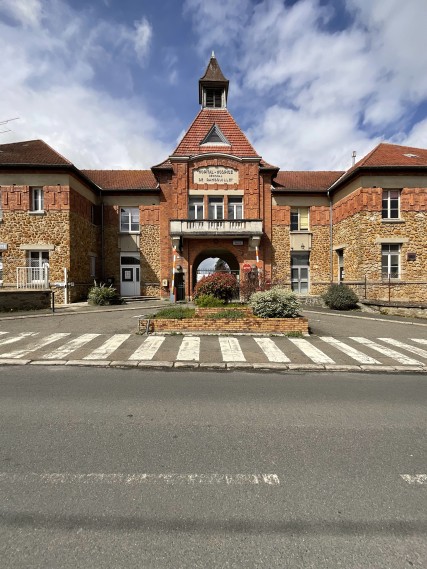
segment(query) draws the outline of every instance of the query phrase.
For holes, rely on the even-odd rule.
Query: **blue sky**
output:
[[[0,121],[19,116],[19,120],[1,126],[0,143],[41,138],[81,168],[148,168],[168,157],[198,111],[198,83],[213,49],[224,73],[230,80],[228,108],[263,159],[284,169],[347,169],[354,149],[360,158],[382,140],[427,148],[427,51],[424,44],[427,0],[202,0],[0,0],[0,35],[2,39]]]

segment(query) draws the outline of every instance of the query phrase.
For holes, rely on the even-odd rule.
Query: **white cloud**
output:
[[[42,17],[42,4],[41,0],[0,0],[0,11],[6,14],[25,28],[34,28],[40,26]]]
[[[141,21],[135,22],[135,34],[134,45],[138,58],[142,63],[148,55],[150,47],[152,36],[152,28],[150,24],[146,18],[143,18]]]

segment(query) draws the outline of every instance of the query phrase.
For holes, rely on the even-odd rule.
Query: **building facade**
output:
[[[348,283],[362,298],[424,301],[427,295],[427,150],[382,143],[347,171],[283,171],[265,161],[254,149],[227,109],[229,83],[213,55],[199,84],[199,112],[175,150],[165,161],[147,170],[80,170],[41,140],[0,145],[0,287],[52,287],[64,303],[85,298],[94,280],[112,283],[124,297],[146,295],[178,300],[191,298],[203,260],[219,257],[242,282],[250,276],[263,286],[278,282],[303,295],[320,295],[332,281]]]

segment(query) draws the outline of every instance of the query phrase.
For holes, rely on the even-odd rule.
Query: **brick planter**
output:
[[[240,319],[207,319],[202,317],[198,317],[186,319],[153,319],[149,321],[149,332],[194,332],[217,333],[261,333],[259,334],[272,333],[278,334],[295,333],[308,334],[308,322],[307,318],[300,317],[296,318],[267,318],[247,317],[246,315]],[[143,333],[147,330],[148,319],[139,319],[139,331]]]

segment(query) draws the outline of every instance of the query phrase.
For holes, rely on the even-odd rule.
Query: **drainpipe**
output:
[[[101,270],[102,280],[105,281],[105,259],[104,252],[105,248],[104,231],[104,206],[102,193],[100,194],[101,202],[101,255]]]
[[[330,282],[333,283],[333,221],[332,216],[333,212],[332,205],[332,198],[330,194],[330,191],[328,189],[327,194],[327,195],[329,199],[329,207],[330,223],[329,221],[330,229],[330,263]]]

